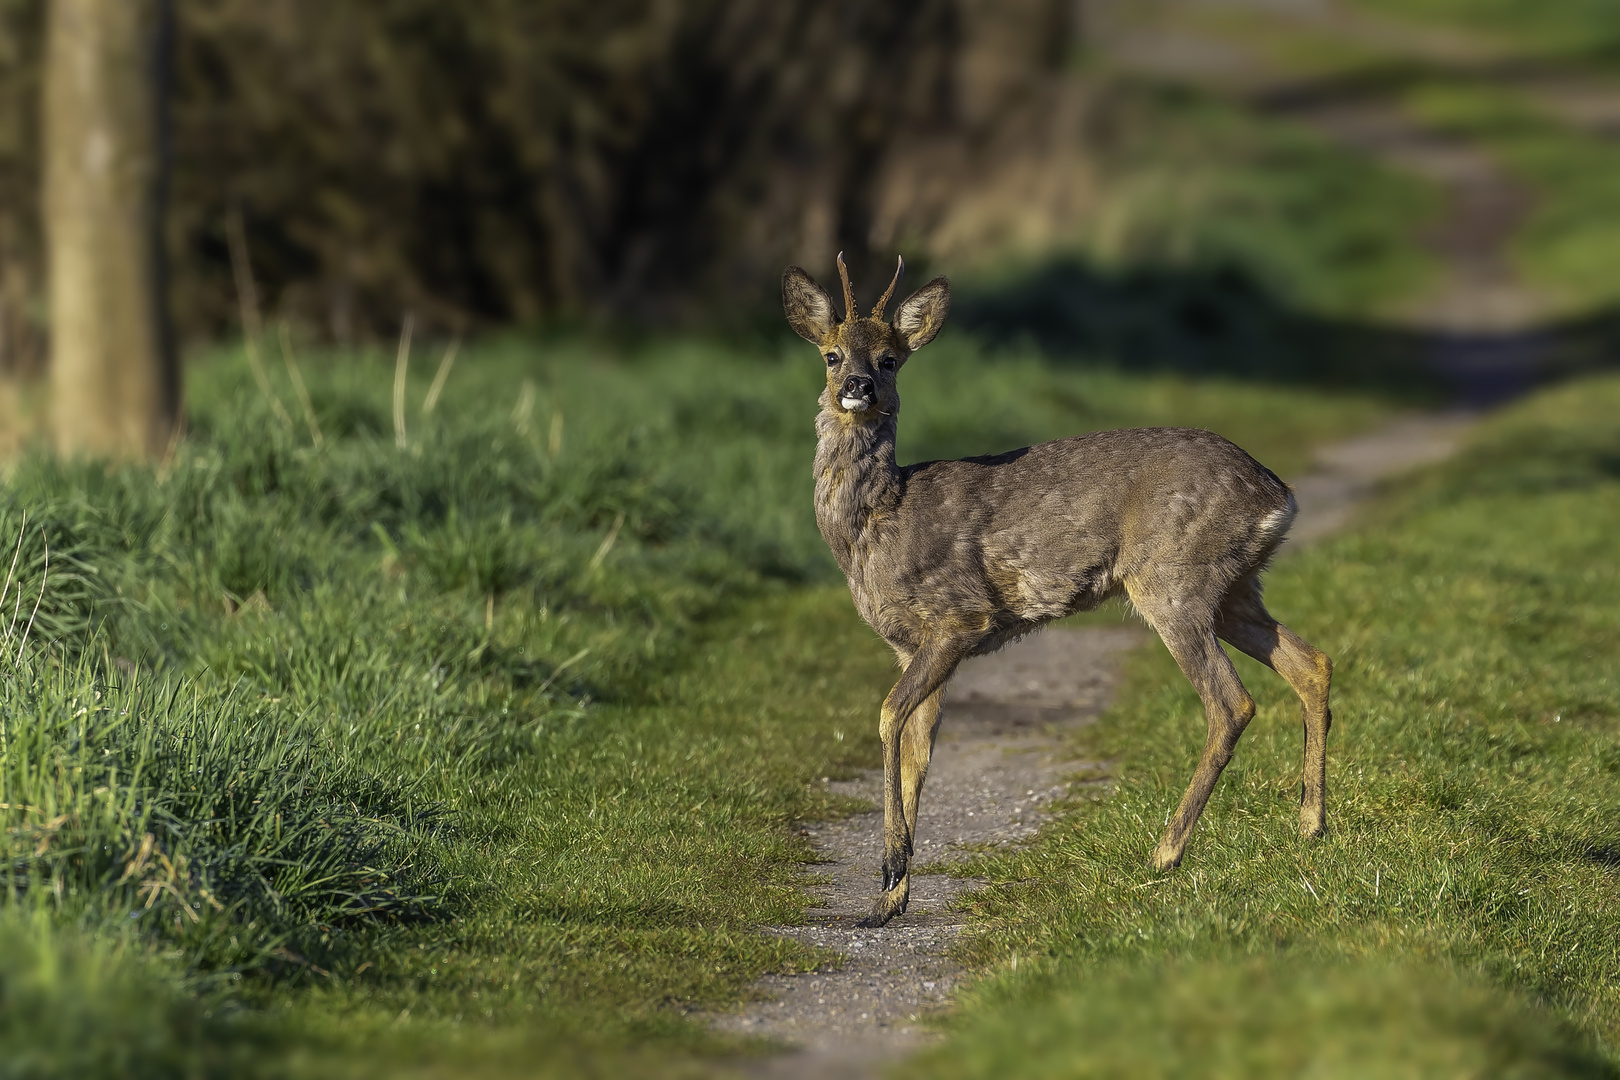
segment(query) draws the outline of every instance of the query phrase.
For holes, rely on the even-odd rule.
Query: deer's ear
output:
[[[830,297],[805,271],[796,266],[789,266],[784,272],[782,279],[782,298],[787,321],[798,336],[819,346],[824,343],[838,322]]]
[[[944,324],[950,306],[950,288],[946,277],[937,277],[920,288],[902,303],[896,313],[893,325],[906,338],[909,350],[915,351],[932,341]]]

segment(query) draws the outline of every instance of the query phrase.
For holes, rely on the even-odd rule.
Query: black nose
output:
[[[864,375],[856,375],[848,377],[843,385],[841,393],[842,397],[865,398],[875,397],[875,384],[872,378]]]

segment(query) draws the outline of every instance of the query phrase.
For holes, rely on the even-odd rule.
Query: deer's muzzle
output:
[[[873,405],[876,395],[876,390],[874,380],[868,376],[856,375],[846,379],[839,393],[839,403],[846,409],[852,411],[863,411]]]

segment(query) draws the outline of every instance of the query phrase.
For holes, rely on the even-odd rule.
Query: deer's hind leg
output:
[[[1320,836],[1325,829],[1325,791],[1326,743],[1332,720],[1329,700],[1332,666],[1329,656],[1304,641],[1270,615],[1262,602],[1260,583],[1253,577],[1239,583],[1223,602],[1216,628],[1218,635],[1251,657],[1272,668],[1287,681],[1302,702],[1304,729],[1300,830],[1304,837]]]
[[[1132,589],[1132,603],[1151,622],[1204,703],[1208,728],[1206,742],[1187,790],[1150,857],[1150,865],[1156,869],[1170,869],[1179,864],[1191,834],[1225,766],[1229,763],[1241,734],[1255,713],[1255,705],[1217,639],[1207,611],[1194,604],[1161,603]]]
[[[927,759],[924,752],[922,768],[908,771],[913,783],[908,783],[905,731],[913,723],[925,720],[929,729],[927,750],[931,747],[933,726],[937,723],[939,691],[971,647],[969,643],[948,641],[925,644],[907,663],[903,675],[884,701],[879,725],[884,757],[884,856],[882,866],[883,891],[874,904],[873,912],[859,923],[866,927],[881,926],[903,911],[909,899],[909,869],[916,804]]]

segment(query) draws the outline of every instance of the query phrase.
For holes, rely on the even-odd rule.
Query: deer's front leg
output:
[[[942,691],[937,691],[920,705],[904,728],[901,740],[902,803],[907,832],[912,842],[911,849],[914,855],[917,837],[920,794],[925,780],[942,714]]]
[[[910,660],[902,677],[884,701],[879,723],[884,759],[884,856],[882,864],[883,893],[876,900],[872,913],[859,924],[866,927],[881,926],[905,909],[909,896],[909,859],[912,853],[916,790],[911,793],[911,807],[906,806],[907,772],[903,757],[904,736],[909,723],[926,721],[931,727],[937,713],[937,693],[972,646],[959,640],[925,645]],[[932,699],[936,702],[933,709],[920,708]],[[913,778],[920,789],[921,776]]]
[[[881,867],[882,891],[871,914],[860,925],[871,927],[884,925],[889,919],[905,910],[909,897],[909,858],[911,851],[911,839],[904,815],[901,769],[901,743],[906,718],[893,707],[898,685],[884,701],[880,717],[880,734],[883,750],[884,781],[883,786],[884,830],[883,857]]]

